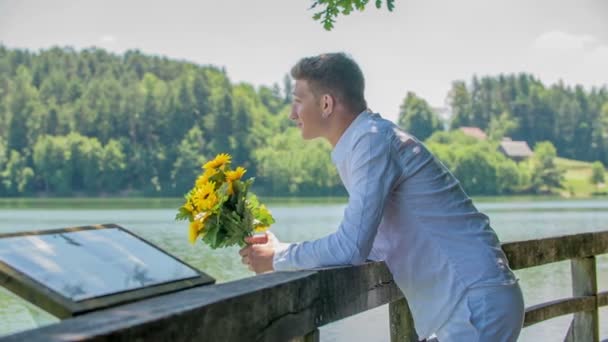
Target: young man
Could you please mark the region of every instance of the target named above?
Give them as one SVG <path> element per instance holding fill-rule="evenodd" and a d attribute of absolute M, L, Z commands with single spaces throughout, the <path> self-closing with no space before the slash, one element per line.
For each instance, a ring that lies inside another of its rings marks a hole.
<path fill-rule="evenodd" d="M 414 320 L 416 329 L 421 338 L 435 333 L 440 342 L 483 341 L 515 341 L 521 329 L 524 311 L 522 293 L 487 217 L 476 209 L 455 178 L 427 149 L 422 143 L 393 124 L 368 110 L 364 96 L 364 77 L 356 63 L 343 53 L 333 53 L 301 59 L 290 72 L 295 81 L 294 100 L 290 117 L 300 129 L 304 139 L 325 138 L 333 145 L 332 159 L 349 194 L 348 204 L 341 224 L 336 232 L 318 240 L 289 244 L 281 243 L 270 233 L 268 242 L 251 245 L 240 250 L 243 262 L 256 272 L 307 269 L 326 266 L 363 263 L 367 260 L 385 261 L 399 287 L 407 298 Z"/>

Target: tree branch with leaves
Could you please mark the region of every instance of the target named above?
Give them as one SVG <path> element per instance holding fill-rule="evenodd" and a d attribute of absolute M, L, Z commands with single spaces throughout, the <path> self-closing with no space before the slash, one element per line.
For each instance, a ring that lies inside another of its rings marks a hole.
<path fill-rule="evenodd" d="M 340 15 L 348 15 L 356 10 L 363 11 L 370 1 L 368 0 L 313 0 L 313 3 L 310 9 L 315 9 L 318 7 L 324 7 L 321 11 L 317 12 L 313 15 L 313 19 L 322 22 L 324 28 L 329 31 L 334 28 L 335 19 Z M 386 6 L 389 11 L 393 11 L 395 0 L 375 0 L 375 6 L 378 10 L 382 7 L 382 3 L 386 1 Z"/>

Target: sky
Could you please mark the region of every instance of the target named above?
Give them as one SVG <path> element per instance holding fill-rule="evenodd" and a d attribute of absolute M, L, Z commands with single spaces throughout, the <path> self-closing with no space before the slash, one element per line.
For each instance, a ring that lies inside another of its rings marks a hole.
<path fill-rule="evenodd" d="M 335 28 L 329 32 L 323 29 L 321 23 L 313 20 L 310 0 L 197 0 L 147 1 L 131 0 L 52 0 L 0 0 L 0 43 L 10 48 L 25 48 L 35 51 L 55 46 L 68 46 L 79 49 L 95 46 L 117 53 L 137 48 L 144 53 L 225 68 L 232 82 L 246 82 L 257 86 L 262 85 L 282 84 L 283 77 L 300 58 L 327 52 L 345 51 L 358 62 L 366 78 L 366 98 L 371 109 L 392 120 L 397 118 L 400 106 L 408 91 L 412 91 L 435 107 L 447 107 L 446 96 L 454 80 L 470 81 L 474 74 L 480 76 L 525 72 L 531 73 L 548 85 L 562 80 L 567 84 L 581 84 L 589 89 L 594 86 L 608 85 L 608 0 L 396 0 L 394 12 L 375 8 L 372 1 L 367 10 L 338 18 Z"/>

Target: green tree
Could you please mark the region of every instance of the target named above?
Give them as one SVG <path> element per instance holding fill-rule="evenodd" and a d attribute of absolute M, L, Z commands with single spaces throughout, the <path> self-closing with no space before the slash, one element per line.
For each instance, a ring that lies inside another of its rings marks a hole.
<path fill-rule="evenodd" d="M 172 187 L 175 194 L 183 194 L 189 190 L 193 185 L 196 178 L 201 173 L 201 167 L 205 161 L 204 151 L 205 149 L 205 141 L 202 132 L 196 125 L 185 135 L 178 147 L 178 156 L 174 164 L 171 173 Z"/>
<path fill-rule="evenodd" d="M 232 153 L 235 142 L 231 137 L 234 127 L 234 107 L 233 90 L 227 78 L 223 78 L 223 84 L 218 86 L 211 98 L 212 106 L 212 113 L 206 116 L 205 126 L 205 133 L 209 138 L 209 150 L 210 154 L 225 153 Z"/>
<path fill-rule="evenodd" d="M 102 192 L 114 193 L 120 190 L 124 185 L 125 181 L 126 157 L 123 151 L 122 144 L 117 140 L 112 139 L 103 147 L 102 162 L 102 172 L 100 181 Z"/>
<path fill-rule="evenodd" d="M 58 104 L 64 104 L 69 102 L 69 86 L 67 78 L 65 77 L 65 73 L 63 73 L 58 70 L 48 75 L 50 76 L 44 78 L 40 87 L 40 95 L 41 101 L 48 104 L 52 101 Z"/>
<path fill-rule="evenodd" d="M 500 156 L 501 158 L 495 162 L 496 167 L 497 181 L 496 187 L 497 189 L 497 194 L 509 194 L 522 190 L 522 185 L 520 172 L 516 163 L 513 161 L 503 156 L 502 154 L 496 153 L 495 156 Z"/>
<path fill-rule="evenodd" d="M 90 194 L 95 194 L 101 189 L 101 180 L 103 156 L 103 147 L 97 138 L 88 138 L 76 133 L 71 133 L 66 137 L 70 152 L 70 161 L 72 165 L 72 180 L 71 188 L 74 192 L 82 190 Z"/>
<path fill-rule="evenodd" d="M 343 194 L 343 190 L 336 170 L 331 163 L 330 156 L 331 147 L 323 141 L 315 141 L 302 143 L 299 131 L 292 126 L 284 132 L 270 138 L 267 146 L 256 150 L 255 155 L 258 168 L 256 188 L 258 192 L 275 194 L 279 193 L 293 195 L 330 195 Z"/>
<path fill-rule="evenodd" d="M 283 86 L 284 100 L 285 104 L 291 104 L 292 100 L 294 87 L 292 79 L 289 74 L 285 74 L 284 78 L 283 79 Z"/>
<path fill-rule="evenodd" d="M 453 171 L 455 175 L 460 182 L 464 190 L 471 195 L 488 194 L 493 195 L 498 193 L 497 178 L 497 170 L 486 152 L 473 146 L 469 146 L 456 152 L 456 164 Z"/>
<path fill-rule="evenodd" d="M 597 151 L 595 155 L 596 157 L 608 165 L 608 101 L 602 105 L 597 106 L 600 108 L 598 113 L 598 117 L 595 121 L 594 126 L 593 139 L 592 148 L 596 149 Z M 599 103 L 601 100 L 598 100 Z"/>
<path fill-rule="evenodd" d="M 552 192 L 555 188 L 559 189 L 563 188 L 564 171 L 555 165 L 555 159 L 557 155 L 555 148 L 551 142 L 546 141 L 535 144 L 534 155 L 532 161 L 532 190 L 537 193 Z"/>
<path fill-rule="evenodd" d="M 280 111 L 285 105 L 286 98 L 282 95 L 280 89 L 276 83 L 272 88 L 264 86 L 261 86 L 259 90 L 259 96 L 262 102 L 272 113 L 276 113 Z"/>
<path fill-rule="evenodd" d="M 44 185 L 44 190 L 48 193 L 54 193 L 60 195 L 69 195 L 72 191 L 72 185 L 73 167 L 71 161 L 71 150 L 66 137 L 62 136 L 53 137 L 51 136 L 42 136 L 35 144 L 33 150 L 33 159 L 35 172 L 41 179 L 41 181 Z"/>
<path fill-rule="evenodd" d="M 3 170 L 7 161 L 7 150 L 4 142 L 0 139 L 0 172 Z"/>
<path fill-rule="evenodd" d="M 452 112 L 452 117 L 450 125 L 451 130 L 459 127 L 471 125 L 473 120 L 471 104 L 472 100 L 466 85 L 464 81 L 456 81 L 452 83 L 452 87 L 448 94 L 448 97 Z"/>
<path fill-rule="evenodd" d="M 408 92 L 401 107 L 398 120 L 398 124 L 405 130 L 411 133 L 421 140 L 424 140 L 430 136 L 436 131 L 441 130 L 442 126 L 438 117 L 425 100 L 416 96 L 413 92 Z"/>
<path fill-rule="evenodd" d="M 466 135 L 458 130 L 447 132 L 438 132 L 432 135 L 425 143 L 435 156 L 443 162 L 456 176 L 465 190 L 471 195 L 493 195 L 515 193 L 523 190 L 522 176 L 517 164 L 497 151 L 497 143 L 490 141 L 481 141 Z"/>
<path fill-rule="evenodd" d="M 596 185 L 604 182 L 605 180 L 605 170 L 604 166 L 601 161 L 597 161 L 592 164 L 592 174 L 590 178 L 591 183 Z"/>
<path fill-rule="evenodd" d="M 34 172 L 31 168 L 27 166 L 26 159 L 17 151 L 11 150 L 4 170 L 0 174 L 0 180 L 3 184 L 0 188 L 0 192 L 7 196 L 15 196 L 28 193 L 31 189 L 34 178 Z"/>
<path fill-rule="evenodd" d="M 28 68 L 22 65 L 18 67 L 16 77 L 10 92 L 8 103 L 10 113 L 10 117 L 8 125 L 8 148 L 21 152 L 28 147 L 31 147 L 40 132 L 41 123 L 40 108 L 37 89 L 32 84 L 32 78 Z"/>
<path fill-rule="evenodd" d="M 504 137 L 509 136 L 513 131 L 517 129 L 518 125 L 516 120 L 511 116 L 509 112 L 505 111 L 498 117 L 493 117 L 490 122 L 489 129 L 489 138 L 495 141 L 500 141 Z"/>

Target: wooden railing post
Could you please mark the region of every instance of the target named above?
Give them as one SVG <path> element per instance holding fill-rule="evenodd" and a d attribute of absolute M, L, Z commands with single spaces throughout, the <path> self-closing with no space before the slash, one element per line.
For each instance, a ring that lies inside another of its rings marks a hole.
<path fill-rule="evenodd" d="M 595 300 L 595 307 L 591 310 L 575 313 L 574 317 L 567 334 L 565 341 L 570 342 L 599 342 L 599 327 L 598 310 L 597 293 L 596 260 L 595 256 L 571 259 L 571 267 L 573 291 L 573 296 L 594 296 Z"/>
<path fill-rule="evenodd" d="M 389 303 L 389 312 L 390 328 L 391 342 L 418 342 L 418 337 L 414 327 L 414 323 L 407 301 L 405 297 L 396 301 Z"/>

